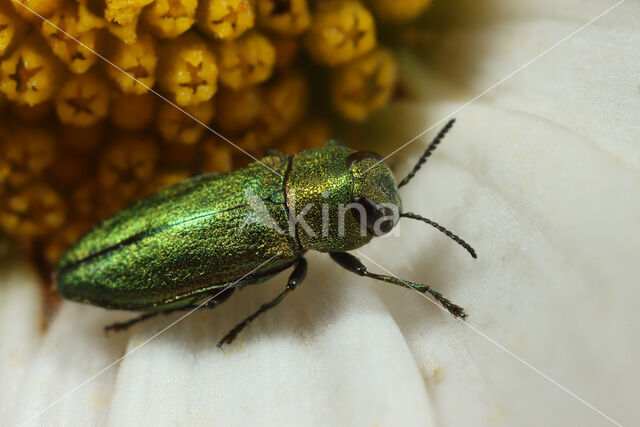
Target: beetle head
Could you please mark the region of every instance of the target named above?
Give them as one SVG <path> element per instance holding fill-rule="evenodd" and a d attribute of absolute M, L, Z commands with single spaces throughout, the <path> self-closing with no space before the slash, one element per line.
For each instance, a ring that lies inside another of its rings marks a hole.
<path fill-rule="evenodd" d="M 397 223 L 401 211 L 400 200 L 392 173 L 385 163 L 379 163 L 379 157 L 371 153 L 356 152 L 343 146 L 330 145 L 322 148 L 307 150 L 295 155 L 286 182 L 287 202 L 290 214 L 296 217 L 297 237 L 303 247 L 324 252 L 334 252 L 347 251 L 363 246 L 374 237 L 388 233 Z"/>
<path fill-rule="evenodd" d="M 351 172 L 353 182 L 351 203 L 352 207 L 351 211 L 362 228 L 373 237 L 378 237 L 390 232 L 397 223 L 400 217 L 401 208 L 401 200 L 391 171 L 376 153 L 368 152 L 356 152 L 347 158 Z"/>

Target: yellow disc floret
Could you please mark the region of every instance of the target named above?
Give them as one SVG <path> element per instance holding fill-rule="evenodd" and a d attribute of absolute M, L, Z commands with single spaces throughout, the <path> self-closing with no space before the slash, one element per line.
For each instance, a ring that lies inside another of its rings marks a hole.
<path fill-rule="evenodd" d="M 212 135 L 202 142 L 202 151 L 201 156 L 202 160 L 201 165 L 201 170 L 205 172 L 225 172 L 231 170 L 233 165 L 233 154 L 238 152 L 237 150 L 225 141 L 214 135 Z"/>
<path fill-rule="evenodd" d="M 250 128 L 255 122 L 260 114 L 263 106 L 263 91 L 255 87 L 252 87 L 237 91 L 222 88 L 215 97 L 216 103 L 217 116 L 215 120 L 216 124 L 216 128 L 226 135 L 236 135 Z"/>
<path fill-rule="evenodd" d="M 156 128 L 164 140 L 171 143 L 194 144 L 199 140 L 206 130 L 203 124 L 207 125 L 212 120 L 215 110 L 215 105 L 213 99 L 193 106 L 185 107 L 184 112 L 170 104 L 164 103 L 159 104 L 156 119 Z"/>
<path fill-rule="evenodd" d="M 258 84 L 268 79 L 272 73 L 275 61 L 275 50 L 268 38 L 256 32 L 251 32 L 236 40 L 221 42 L 217 48 L 221 83 L 235 90 Z"/>
<path fill-rule="evenodd" d="M 15 188 L 20 187 L 41 177 L 54 161 L 56 154 L 56 145 L 53 136 L 45 129 L 36 129 L 21 125 L 9 127 L 10 139 L 5 139 L 1 147 L 2 155 L 0 155 L 0 184 Z"/>
<path fill-rule="evenodd" d="M 195 15 L 198 4 L 198 0 L 155 0 L 152 4 L 143 10 L 142 17 L 144 22 L 155 36 L 162 38 L 174 38 L 189 30 L 195 21 Z"/>
<path fill-rule="evenodd" d="M 54 189 L 43 183 L 36 183 L 9 193 L 3 198 L 0 208 L 0 226 L 9 234 L 21 237 L 37 237 L 56 229 L 64 223 L 66 211 L 64 200 Z"/>
<path fill-rule="evenodd" d="M 106 69 L 108 74 L 115 83 L 119 86 L 121 90 L 127 93 L 140 94 L 147 92 L 154 84 L 156 79 L 156 65 L 158 61 L 154 39 L 150 36 L 145 34 L 140 36 L 135 43 L 127 44 L 119 40 L 113 40 L 111 45 L 108 59 L 119 68 L 108 66 Z"/>
<path fill-rule="evenodd" d="M 369 115 L 385 106 L 391 97 L 397 80 L 397 70 L 394 58 L 389 50 L 378 48 L 367 55 L 341 67 L 333 70 L 331 82 L 331 94 L 334 107 L 348 120 L 359 121 L 366 119 Z"/>
<path fill-rule="evenodd" d="M 296 36 L 308 29 L 311 23 L 311 15 L 307 0 L 256 0 L 256 4 L 259 26 L 269 30 L 283 35 Z"/>
<path fill-rule="evenodd" d="M 376 34 L 373 16 L 360 2 L 351 0 L 327 0 L 318 4 L 313 23 L 306 36 L 306 47 L 312 58 L 317 62 L 324 65 L 333 66 L 340 65 L 366 53 L 376 46 Z"/>
<path fill-rule="evenodd" d="M 76 0 L 78 7 L 78 22 L 77 27 L 78 31 L 83 32 L 88 31 L 93 29 L 104 28 L 107 26 L 107 21 L 101 15 L 102 11 L 99 4 L 92 0 Z"/>
<path fill-rule="evenodd" d="M 47 48 L 35 37 L 31 37 L 16 47 L 10 56 L 0 63 L 0 89 L 6 96 L 10 100 L 30 105 L 34 105 L 48 100 L 53 96 L 60 73 L 59 66 L 56 60 Z"/>
<path fill-rule="evenodd" d="M 75 75 L 66 81 L 56 96 L 55 102 L 56 112 L 61 122 L 78 126 L 88 126 L 92 125 L 106 117 L 108 110 L 110 98 L 109 88 L 104 77 L 96 73 L 87 73 L 79 75 Z"/>
<path fill-rule="evenodd" d="M 239 141 L 244 148 L 256 151 L 269 145 L 281 138 L 295 126 L 305 114 L 308 98 L 308 88 L 305 80 L 301 73 L 295 72 L 289 72 L 272 81 L 264 88 L 263 99 L 263 106 L 255 123 L 250 130 L 246 132 Z"/>
<path fill-rule="evenodd" d="M 136 21 L 143 7 L 151 3 L 154 0 L 104 0 L 104 18 L 109 22 L 121 25 L 129 24 Z"/>
<path fill-rule="evenodd" d="M 102 11 L 103 16 L 107 23 L 106 28 L 113 34 L 118 37 L 124 42 L 128 44 L 134 42 L 137 37 L 137 24 L 143 7 L 152 2 L 152 0 L 104 0 Z"/>
<path fill-rule="evenodd" d="M 183 106 L 195 105 L 208 100 L 212 98 L 217 89 L 218 68 L 216 64 L 216 58 L 209 46 L 202 38 L 193 33 L 187 33 L 165 46 L 162 53 L 162 60 L 159 78 L 159 83 L 164 90 L 178 105 Z"/>
<path fill-rule="evenodd" d="M 55 11 L 49 20 L 42 21 L 41 28 L 41 33 L 55 55 L 66 64 L 70 71 L 77 73 L 84 73 L 95 63 L 97 58 L 94 52 L 96 48 L 96 30 L 92 29 L 83 32 L 78 30 L 78 6 L 74 3 L 67 3 L 65 6 Z"/>
<path fill-rule="evenodd" d="M 27 29 L 26 25 L 9 4 L 0 1 L 0 57 L 7 53 L 14 43 L 22 38 Z"/>
<path fill-rule="evenodd" d="M 48 18 L 60 7 L 64 0 L 10 0 L 14 7 L 17 13 L 21 15 L 25 19 L 32 22 L 39 22 L 41 18 Z"/>
<path fill-rule="evenodd" d="M 139 134 L 128 134 L 115 137 L 109 142 L 106 149 L 99 158 L 98 171 L 99 184 L 102 189 L 112 193 L 114 202 L 118 204 L 126 204 L 132 201 L 145 188 L 146 182 L 150 180 L 155 171 L 158 157 L 158 148 L 149 137 Z"/>
<path fill-rule="evenodd" d="M 250 0 L 200 0 L 197 13 L 197 24 L 200 29 L 215 38 L 224 39 L 232 39 L 237 37 L 254 26 L 255 14 L 252 4 Z"/>

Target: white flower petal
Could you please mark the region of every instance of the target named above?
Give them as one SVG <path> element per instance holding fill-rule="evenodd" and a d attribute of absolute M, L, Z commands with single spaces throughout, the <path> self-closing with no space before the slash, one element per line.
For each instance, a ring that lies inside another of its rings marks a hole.
<path fill-rule="evenodd" d="M 427 393 L 418 368 L 397 327 L 379 299 L 365 286 L 350 286 L 350 279 L 319 256 L 312 255 L 309 280 L 276 309 L 261 318 L 239 337 L 238 342 L 220 351 L 215 344 L 229 329 L 283 289 L 284 277 L 239 293 L 214 312 L 196 314 L 163 334 L 123 362 L 112 404 L 110 424 L 117 425 L 127 422 L 161 424 L 263 424 L 292 425 L 307 424 L 326 425 L 337 421 L 369 425 L 417 422 L 424 425 L 433 425 Z M 132 339 L 141 341 L 163 326 L 167 321 L 158 321 L 151 327 L 138 329 Z"/>
<path fill-rule="evenodd" d="M 372 259 L 406 279 L 426 281 L 468 309 L 472 325 L 620 422 L 631 418 L 632 398 L 637 395 L 638 381 L 629 381 L 632 361 L 640 349 L 631 326 L 638 317 L 636 309 L 640 291 L 632 284 L 640 271 L 637 261 L 640 237 L 628 231 L 637 226 L 640 215 L 640 198 L 638 173 L 577 134 L 542 119 L 480 105 L 460 113 L 457 126 L 415 181 L 403 193 L 404 207 L 448 225 L 476 247 L 480 259 L 472 262 L 464 250 L 418 223 L 401 222 L 401 240 L 381 239 L 363 251 Z M 428 383 L 440 405 L 445 425 L 486 424 L 492 416 L 504 418 L 507 425 L 559 422 L 597 424 L 602 418 L 463 325 L 434 331 L 433 315 L 421 314 L 421 310 L 436 310 L 413 296 L 394 294 L 391 288 L 383 294 L 415 354 L 420 355 L 425 376 L 437 368 L 437 377 L 445 377 L 453 369 L 454 380 L 448 384 L 441 380 Z M 446 114 L 455 105 L 445 105 L 435 109 L 401 108 L 394 117 L 409 117 L 411 113 L 426 120 Z M 487 413 L 478 418 L 477 404 L 487 403 Z M 405 160 L 402 169 L 409 170 L 410 162 Z M 477 400 L 468 396 L 475 391 Z"/>
<path fill-rule="evenodd" d="M 14 402 L 14 397 L 21 385 L 30 365 L 33 354 L 37 349 L 41 340 L 41 332 L 44 325 L 42 297 L 38 282 L 38 277 L 29 270 L 24 263 L 17 263 L 12 257 L 3 261 L 0 267 L 0 376 L 0 413 L 5 420 L 13 410 Z"/>
<path fill-rule="evenodd" d="M 127 335 L 123 334 L 113 337 L 106 337 L 102 330 L 103 326 L 114 321 L 117 315 L 101 309 L 66 302 L 62 305 L 33 359 L 32 364 L 14 401 L 14 420 L 16 424 L 28 421 L 28 425 L 41 425 L 45 423 L 60 425 L 91 425 L 103 423 L 108 412 L 117 366 L 107 370 L 81 387 L 77 388 L 113 362 L 122 354 Z M 38 417 L 41 410 L 47 411 Z"/>

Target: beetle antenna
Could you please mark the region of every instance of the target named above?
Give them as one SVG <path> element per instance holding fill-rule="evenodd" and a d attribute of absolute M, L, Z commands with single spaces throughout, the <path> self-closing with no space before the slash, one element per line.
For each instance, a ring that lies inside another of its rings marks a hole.
<path fill-rule="evenodd" d="M 418 161 L 411 172 L 399 183 L 397 187 L 400 188 L 408 183 L 415 175 L 427 160 L 428 158 L 437 147 L 440 142 L 452 127 L 455 122 L 455 119 L 451 119 L 440 131 L 436 136 L 431 143 L 427 148 Z"/>
<path fill-rule="evenodd" d="M 474 259 L 478 257 L 474 249 L 466 242 L 458 236 L 448 230 L 444 227 L 428 219 L 416 214 L 410 212 L 400 213 L 400 217 L 409 218 L 419 220 L 428 224 L 434 227 L 449 237 L 456 242 L 461 246 L 467 250 Z"/>

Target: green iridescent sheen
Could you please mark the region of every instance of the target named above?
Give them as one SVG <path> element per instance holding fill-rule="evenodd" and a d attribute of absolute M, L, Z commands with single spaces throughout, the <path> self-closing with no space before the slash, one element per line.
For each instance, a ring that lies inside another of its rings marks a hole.
<path fill-rule="evenodd" d="M 400 200 L 391 171 L 384 163 L 372 158 L 367 158 L 351 164 L 349 157 L 356 152 L 341 146 L 331 146 L 320 149 L 304 151 L 294 156 L 293 165 L 286 182 L 288 206 L 299 216 L 306 207 L 311 206 L 303 217 L 313 233 L 308 233 L 298 227 L 298 238 L 304 248 L 324 252 L 347 251 L 361 247 L 370 241 L 373 236 L 361 230 L 360 223 L 344 207 L 351 203 L 354 196 L 364 196 L 379 204 L 393 204 L 401 209 Z M 324 216 L 328 221 L 323 221 L 323 206 L 325 206 Z M 323 223 L 328 225 L 323 230 Z M 340 229 L 341 221 L 344 229 Z"/>
<path fill-rule="evenodd" d="M 346 251 L 365 245 L 373 236 L 367 233 L 362 234 L 360 224 L 349 210 L 344 212 L 344 233 L 338 233 L 339 208 L 350 203 L 354 195 L 364 196 L 379 204 L 390 203 L 400 208 L 400 201 L 391 171 L 385 164 L 366 158 L 351 165 L 348 157 L 355 152 L 340 146 L 329 146 L 288 156 L 277 154 L 260 159 L 268 168 L 258 162 L 229 173 L 200 175 L 158 192 L 136 203 L 103 222 L 77 241 L 61 258 L 57 266 L 56 283 L 58 293 L 65 298 L 110 308 L 143 311 L 165 310 L 188 306 L 229 285 L 239 286 L 263 281 L 293 264 L 309 249 L 327 252 Z M 258 223 L 245 221 L 255 211 L 248 194 L 256 195 L 282 232 Z M 292 233 L 290 212 L 299 216 L 307 204 L 311 206 L 302 218 L 314 232 L 308 234 L 299 221 Z M 323 229 L 323 209 L 329 225 Z"/>

